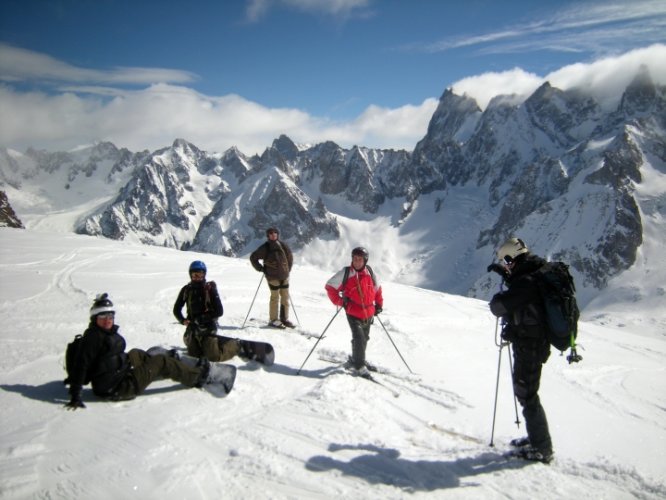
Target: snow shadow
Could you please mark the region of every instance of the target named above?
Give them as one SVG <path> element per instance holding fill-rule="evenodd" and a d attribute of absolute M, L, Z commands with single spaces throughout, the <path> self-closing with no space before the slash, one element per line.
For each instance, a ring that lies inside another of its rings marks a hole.
<path fill-rule="evenodd" d="M 441 489 L 479 486 L 473 481 L 461 481 L 461 479 L 487 474 L 509 469 L 519 469 L 532 464 L 525 461 L 507 459 L 498 453 L 484 452 L 476 456 L 447 461 L 409 460 L 400 458 L 400 453 L 397 449 L 383 448 L 368 444 L 352 445 L 338 444 L 329 445 L 329 451 L 354 450 L 367 451 L 368 453 L 357 456 L 347 461 L 333 458 L 329 456 L 315 456 L 309 459 L 305 466 L 308 471 L 323 472 L 331 470 L 338 470 L 345 475 L 362 479 L 373 485 L 381 484 L 396 487 L 409 492 L 430 491 Z"/>
<path fill-rule="evenodd" d="M 15 385 L 4 384 L 0 385 L 0 388 L 8 392 L 13 392 L 21 395 L 29 399 L 61 405 L 69 401 L 68 389 L 60 379 L 35 386 L 24 384 L 13 384 Z M 158 394 L 191 389 L 177 384 L 173 385 L 150 387 L 136 397 L 141 397 Z M 92 393 L 90 389 L 84 389 L 83 393 L 86 405 L 95 401 L 104 402 L 108 402 L 105 398 L 100 398 Z"/>
<path fill-rule="evenodd" d="M 55 380 L 40 385 L 16 384 L 13 385 L 5 384 L 0 385 L 0 388 L 8 392 L 13 392 L 21 395 L 27 398 L 48 403 L 63 404 L 69 401 L 68 391 L 62 380 Z"/>

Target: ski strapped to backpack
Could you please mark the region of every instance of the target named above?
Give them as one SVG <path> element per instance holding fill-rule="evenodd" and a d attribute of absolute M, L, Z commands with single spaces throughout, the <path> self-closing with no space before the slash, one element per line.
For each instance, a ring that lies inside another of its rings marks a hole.
<path fill-rule="evenodd" d="M 567 358 L 568 363 L 578 362 L 583 359 L 576 351 L 576 341 L 578 330 L 577 324 L 580 314 L 575 295 L 575 286 L 573 278 L 569 272 L 569 266 L 562 262 L 548 262 L 533 274 L 537 277 L 538 286 L 542 297 L 548 329 L 548 338 L 551 345 L 560 351 L 571 350 Z"/>

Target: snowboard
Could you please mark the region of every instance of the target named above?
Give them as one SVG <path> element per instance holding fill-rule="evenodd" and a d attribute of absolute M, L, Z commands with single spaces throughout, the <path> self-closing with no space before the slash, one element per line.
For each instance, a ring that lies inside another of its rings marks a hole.
<path fill-rule="evenodd" d="M 240 349 L 238 356 L 244 359 L 253 360 L 268 366 L 272 365 L 274 363 L 275 353 L 273 346 L 269 343 L 265 342 L 236 339 L 218 335 L 221 350 L 223 344 L 229 341 L 237 341 L 240 345 Z"/>
<path fill-rule="evenodd" d="M 217 397 L 224 398 L 232 389 L 235 381 L 237 369 L 234 365 L 218 362 L 209 362 L 209 373 L 207 379 L 202 387 L 206 391 Z M 185 354 L 181 354 L 176 358 L 180 361 L 190 366 L 196 367 L 200 366 L 200 358 L 193 357 Z"/>
<path fill-rule="evenodd" d="M 224 397 L 232 390 L 236 375 L 236 366 L 219 362 L 210 362 L 210 368 L 208 382 L 201 387 L 217 397 Z M 146 351 L 150 356 L 163 355 L 171 357 L 190 366 L 196 367 L 200 366 L 200 359 L 183 353 L 176 348 L 168 349 L 161 346 L 153 346 Z"/>

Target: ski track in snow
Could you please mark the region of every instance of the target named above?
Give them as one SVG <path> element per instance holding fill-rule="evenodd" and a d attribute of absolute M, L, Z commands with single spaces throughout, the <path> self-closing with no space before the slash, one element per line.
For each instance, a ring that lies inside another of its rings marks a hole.
<path fill-rule="evenodd" d="M 108 291 L 117 305 L 117 318 L 129 347 L 180 346 L 183 327 L 176 324 L 170 311 L 179 288 L 185 284 L 187 264 L 202 255 L 81 238 L 52 237 L 44 242 L 29 232 L 19 233 L 13 241 L 2 228 L 0 306 L 1 390 L 0 498 L 286 498 L 574 498 L 582 493 L 593 498 L 666 498 L 663 451 L 666 438 L 663 363 L 666 353 L 662 340 L 643 337 L 607 338 L 620 332 L 583 325 L 582 335 L 587 346 L 582 364 L 569 366 L 554 353 L 544 368 L 542 396 L 556 444 L 556 460 L 548 466 L 503 457 L 516 430 L 505 364 L 502 371 L 494 447 L 488 447 L 498 352 L 492 341 L 494 322 L 479 301 L 384 283 L 386 302 L 381 321 L 415 373 L 411 375 L 378 322 L 372 328 L 367 358 L 379 367 L 376 377 L 385 387 L 348 375 L 339 365 L 319 358 L 328 356 L 342 363 L 351 349 L 346 319 L 336 318 L 299 375 L 295 374 L 335 313 L 322 288 L 330 272 L 294 269 L 292 297 L 303 325 L 296 330 L 265 329 L 268 289 L 262 284 L 245 329 L 241 327 L 257 287 L 257 275 L 243 262 L 210 255 L 203 256 L 221 292 L 226 314 L 220 320 L 222 335 L 272 342 L 276 350 L 276 363 L 269 367 L 233 358 L 239 371 L 233 391 L 223 401 L 167 381 L 156 382 L 137 400 L 115 403 L 103 402 L 84 389 L 85 411 L 67 412 L 61 407 L 67 400 L 62 367 L 65 345 L 86 327 L 89 303 L 96 292 Z M 634 435 L 644 450 L 628 444 Z"/>

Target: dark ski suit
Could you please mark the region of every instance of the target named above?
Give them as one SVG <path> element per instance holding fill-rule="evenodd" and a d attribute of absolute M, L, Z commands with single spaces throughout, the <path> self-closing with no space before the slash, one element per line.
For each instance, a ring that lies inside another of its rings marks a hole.
<path fill-rule="evenodd" d="M 71 395 L 80 401 L 81 391 L 88 377 L 91 382 L 93 391 L 97 396 L 113 400 L 123 400 L 132 399 L 143 392 L 148 385 L 154 381 L 166 378 L 179 382 L 188 387 L 192 387 L 198 384 L 201 374 L 201 369 L 191 367 L 167 356 L 161 355 L 151 356 L 139 349 L 133 349 L 125 353 L 126 341 L 118 332 L 119 328 L 116 324 L 108 331 L 101 329 L 93 320 L 83 335 L 83 344 L 75 361 L 69 381 Z"/>
<path fill-rule="evenodd" d="M 522 407 L 530 444 L 543 453 L 552 454 L 552 444 L 546 416 L 538 395 L 542 366 L 547 360 L 550 354 L 550 346 L 547 336 L 546 318 L 536 279 L 532 274 L 547 262 L 536 255 L 527 253 L 516 257 L 514 267 L 506 278 L 508 289 L 495 295 L 490 302 L 491 312 L 505 321 L 502 337 L 513 344 L 513 386 L 515 395 Z"/>

